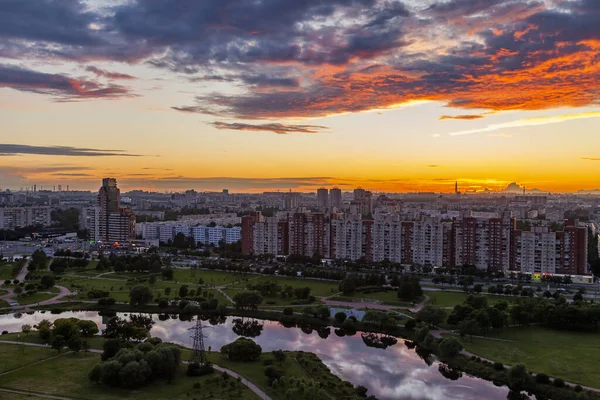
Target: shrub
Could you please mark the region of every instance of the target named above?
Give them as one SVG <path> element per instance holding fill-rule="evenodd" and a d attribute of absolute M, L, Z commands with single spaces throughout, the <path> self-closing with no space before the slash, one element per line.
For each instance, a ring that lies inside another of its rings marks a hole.
<path fill-rule="evenodd" d="M 576 393 L 577 392 L 578 393 L 583 391 L 583 389 L 581 385 L 576 385 L 574 389 Z"/>
<path fill-rule="evenodd" d="M 555 387 L 560 388 L 566 387 L 565 386 L 565 382 L 564 380 L 560 378 L 556 378 L 553 383 Z"/>
<path fill-rule="evenodd" d="M 189 365 L 188 363 L 187 374 L 189 376 L 195 376 L 193 377 L 203 376 L 214 372 L 214 369 L 210 363 L 205 364 L 201 365 L 197 363 L 190 363 Z"/>
<path fill-rule="evenodd" d="M 503 364 L 499 362 L 495 362 L 493 365 L 494 369 L 498 371 L 500 371 L 504 370 L 504 366 Z"/>
<path fill-rule="evenodd" d="M 290 307 L 285 307 L 283 310 L 283 314 L 286 315 L 293 315 L 294 311 L 294 309 Z"/>
<path fill-rule="evenodd" d="M 345 322 L 344 321 L 347 317 L 346 313 L 345 313 L 341 311 L 339 312 L 337 312 L 334 317 L 337 322 L 341 323 Z"/>
<path fill-rule="evenodd" d="M 535 379 L 537 384 L 551 384 L 550 379 L 548 375 L 543 373 L 540 373 L 536 375 Z"/>

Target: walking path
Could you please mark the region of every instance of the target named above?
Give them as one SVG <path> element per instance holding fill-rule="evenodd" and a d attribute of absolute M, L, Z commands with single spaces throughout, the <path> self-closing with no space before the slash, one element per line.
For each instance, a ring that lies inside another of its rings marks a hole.
<path fill-rule="evenodd" d="M 262 399 L 267 400 L 271 400 L 273 399 L 269 396 L 257 386 L 239 374 L 231 370 L 213 364 L 214 369 L 221 372 L 225 372 L 230 376 L 236 379 L 240 377 L 240 382 L 249 388 L 254 393 Z M 49 346 L 42 344 L 21 342 L 15 341 L 0 340 L 0 343 L 9 344 L 23 345 L 35 347 L 43 347 L 47 348 Z M 1 374 L 0 375 L 1 376 L 26 367 L 52 359 L 70 353 L 66 352 L 56 356 L 44 359 L 6 372 Z M 41 397 L 63 400 L 74 400 L 69 398 L 42 394 L 31 393 L 31 395 Z M 26 391 L 18 391 L 0 388 L 0 391 L 22 394 L 30 394 Z M 102 353 L 102 350 L 90 349 L 89 353 Z M 184 361 L 183 363 L 188 363 Z"/>
<path fill-rule="evenodd" d="M 240 382 L 249 388 L 253 392 L 262 399 L 267 400 L 273 400 L 269 396 L 254 384 L 235 372 L 225 368 L 213 364 L 213 368 L 221 372 L 225 372 L 229 375 L 235 378 L 240 378 Z"/>
<path fill-rule="evenodd" d="M 49 399 L 64 400 L 77 400 L 72 398 L 52 395 L 48 394 L 37 393 L 33 392 L 20 390 L 10 389 L 0 388 L 0 392 L 17 394 L 36 397 Z"/>
<path fill-rule="evenodd" d="M 29 271 L 28 269 L 29 265 L 31 262 L 31 258 L 28 258 L 26 262 L 19 273 L 16 278 L 17 279 L 21 282 L 24 282 L 27 275 Z"/>

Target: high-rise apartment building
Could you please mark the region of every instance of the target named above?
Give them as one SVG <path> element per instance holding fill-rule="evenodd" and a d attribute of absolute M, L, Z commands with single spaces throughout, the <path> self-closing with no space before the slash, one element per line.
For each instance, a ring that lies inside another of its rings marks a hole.
<path fill-rule="evenodd" d="M 328 208 L 329 204 L 329 193 L 328 189 L 324 188 L 319 188 L 317 191 L 317 203 L 318 207 L 323 208 Z"/>
<path fill-rule="evenodd" d="M 533 227 L 528 231 L 515 230 L 512 251 L 510 270 L 534 274 L 549 274 L 582 275 L 587 273 L 587 247 L 588 243 L 587 228 L 583 226 L 579 226 L 578 221 L 566 220 L 564 226 L 564 231 L 550 231 L 548 227 Z"/>
<path fill-rule="evenodd" d="M 342 208 L 342 193 L 341 189 L 335 187 L 329 191 L 329 201 L 330 207 L 335 208 L 339 210 Z"/>
<path fill-rule="evenodd" d="M 121 242 L 135 239 L 135 215 L 130 208 L 120 208 L 120 191 L 117 186 L 117 181 L 113 178 L 103 178 L 102 185 L 99 190 L 98 199 L 99 215 L 98 220 L 99 224 L 98 228 L 99 240 L 105 242 Z"/>
<path fill-rule="evenodd" d="M 453 221 L 454 250 L 454 265 L 471 265 L 480 269 L 496 271 L 507 269 L 510 264 L 511 240 L 511 235 L 515 227 L 516 219 L 511 217 L 509 213 L 504 213 L 499 217 L 476 217 L 469 212 Z"/>

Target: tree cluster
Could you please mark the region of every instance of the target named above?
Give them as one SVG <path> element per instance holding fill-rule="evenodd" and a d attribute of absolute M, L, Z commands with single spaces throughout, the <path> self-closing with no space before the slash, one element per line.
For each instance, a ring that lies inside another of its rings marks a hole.
<path fill-rule="evenodd" d="M 419 278 L 415 276 L 404 275 L 398 279 L 398 289 L 397 296 L 400 300 L 405 301 L 414 301 L 420 299 L 423 294 L 423 291 L 420 284 Z M 394 283 L 391 284 L 394 285 Z"/>
<path fill-rule="evenodd" d="M 95 365 L 89 374 L 89 379 L 94 382 L 114 387 L 137 388 L 159 379 L 166 379 L 168 383 L 173 380 L 181 363 L 181 350 L 174 345 L 162 344 L 154 345 L 148 342 L 138 344 L 134 349 L 121 349 L 113 356 Z"/>
<path fill-rule="evenodd" d="M 126 319 L 115 316 L 108 321 L 102 335 L 107 338 L 112 339 L 118 339 L 125 342 L 134 341 L 139 342 L 149 338 L 149 333 L 154 323 L 151 317 L 140 314 L 130 314 L 129 319 Z"/>
<path fill-rule="evenodd" d="M 70 268 L 86 268 L 89 264 L 89 260 L 81 258 L 59 258 L 55 257 L 52 262 L 50 266 L 50 270 L 56 274 L 62 274 L 66 270 Z"/>
<path fill-rule="evenodd" d="M 242 309 L 256 310 L 261 303 L 263 299 L 261 295 L 258 291 L 244 291 L 237 293 L 233 296 L 233 300 L 235 304 L 236 309 Z"/>
<path fill-rule="evenodd" d="M 46 269 L 49 259 L 43 250 L 38 249 L 33 252 L 31 256 L 31 260 L 28 267 L 29 271 L 44 270 Z"/>
<path fill-rule="evenodd" d="M 96 269 L 101 270 L 113 270 L 116 272 L 145 272 L 160 273 L 165 263 L 163 261 L 160 256 L 156 254 L 146 255 L 123 255 L 119 256 L 113 253 L 112 253 L 107 257 L 104 255 L 100 255 Z"/>
<path fill-rule="evenodd" d="M 240 337 L 233 342 L 228 344 L 221 347 L 221 353 L 231 361 L 243 361 L 245 362 L 257 360 L 261 356 L 262 352 L 262 347 L 250 339 Z"/>
<path fill-rule="evenodd" d="M 470 335 L 472 336 L 481 332 L 485 332 L 491 328 L 498 329 L 507 325 L 508 319 L 508 304 L 505 302 L 500 302 L 492 306 L 488 306 L 487 298 L 483 296 L 469 295 L 462 305 L 456 305 L 448 317 L 447 322 L 451 325 L 458 325 L 461 336 Z"/>
<path fill-rule="evenodd" d="M 99 332 L 98 327 L 94 321 L 86 320 L 82 320 L 75 318 L 67 318 L 65 319 L 57 319 L 53 323 L 48 320 L 44 319 L 33 327 L 36 328 L 41 339 L 47 342 L 50 342 L 52 347 L 58 351 L 62 350 L 66 345 L 72 351 L 77 352 L 81 350 L 87 351 L 89 347 L 85 338 L 90 338 Z"/>

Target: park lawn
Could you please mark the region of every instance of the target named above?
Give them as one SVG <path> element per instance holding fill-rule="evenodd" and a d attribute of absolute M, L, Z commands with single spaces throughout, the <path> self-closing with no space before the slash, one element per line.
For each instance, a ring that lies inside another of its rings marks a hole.
<path fill-rule="evenodd" d="M 515 327 L 492 332 L 487 336 L 499 339 L 508 340 L 512 342 L 474 338 L 461 340 L 466 350 L 482 357 L 509 365 L 520 363 L 524 364 L 528 370 L 540 373 L 545 373 L 552 377 L 559 377 L 566 381 L 596 388 L 600 388 L 600 370 L 597 365 L 600 358 L 600 333 L 584 333 L 553 330 L 541 327 Z"/>
<path fill-rule="evenodd" d="M 313 280 L 309 279 L 293 278 L 275 276 L 273 277 L 261 277 L 265 280 L 272 280 L 283 287 L 287 285 L 297 288 L 310 287 L 311 289 L 311 295 L 318 297 L 330 296 L 339 292 L 339 283 L 337 282 Z"/>
<path fill-rule="evenodd" d="M 6 290 L 1 290 L 0 288 L 0 296 L 7 294 L 9 292 Z"/>
<path fill-rule="evenodd" d="M 270 360 L 275 368 L 282 369 L 287 380 L 293 378 L 315 383 L 322 388 L 325 393 L 321 393 L 318 398 L 329 399 L 357 399 L 354 388 L 347 385 L 327 368 L 316 355 L 309 353 L 285 351 L 286 357 L 283 363 L 276 362 L 272 353 L 263 353 L 258 360 L 250 362 L 241 362 L 231 361 L 219 353 L 214 352 L 208 353 L 208 359 L 214 364 L 231 370 L 241 375 L 253 383 L 275 400 L 287 400 L 286 389 L 280 387 L 276 389 L 268 385 L 268 380 L 264 373 L 265 367 L 264 362 Z M 183 352 L 189 354 L 189 350 Z"/>
<path fill-rule="evenodd" d="M 70 282 L 72 283 L 69 286 L 75 285 L 83 287 L 87 291 L 94 289 L 109 291 L 118 291 L 128 289 L 127 281 L 123 280 L 100 279 L 92 278 L 90 279 L 82 279 Z"/>
<path fill-rule="evenodd" d="M 229 272 L 205 270 L 193 269 L 186 269 L 176 268 L 172 271 L 174 272 L 173 281 L 184 283 L 198 283 L 201 277 L 204 285 L 213 286 L 219 286 L 230 285 L 245 281 L 254 276 L 246 273 L 236 272 Z"/>
<path fill-rule="evenodd" d="M 38 292 L 31 295 L 27 295 L 23 294 L 17 298 L 18 303 L 21 305 L 28 305 L 37 303 L 54 298 L 57 294 L 50 293 Z"/>
<path fill-rule="evenodd" d="M 188 394 L 200 396 L 204 392 L 212 392 L 215 398 L 227 398 L 219 383 L 212 382 L 217 374 L 210 375 L 198 378 L 190 378 L 185 375 L 185 366 L 181 366 L 178 375 L 171 384 L 161 381 L 154 382 L 142 388 L 134 390 L 107 387 L 90 382 L 87 374 L 100 359 L 100 354 L 89 354 L 85 356 L 81 354 L 65 354 L 61 356 L 36 365 L 31 366 L 0 377 L 0 387 L 23 390 L 29 390 L 33 392 L 93 400 L 116 400 L 120 399 L 159 400 L 182 400 L 191 398 Z M 258 398 L 244 386 L 240 386 L 240 393 L 236 389 L 233 393 L 236 399 L 248 400 Z M 196 382 L 200 382 L 201 387 L 198 391 L 192 387 Z"/>
<path fill-rule="evenodd" d="M 282 299 L 280 295 L 273 297 L 263 297 L 263 301 L 259 307 L 262 308 L 277 307 L 290 306 L 294 307 L 300 305 L 294 305 L 291 303 L 301 301 L 295 297 Z M 223 290 L 224 292 L 232 298 L 238 293 L 242 292 L 244 289 L 232 289 L 228 288 Z M 323 302 L 317 299 L 309 305 L 314 305 L 323 304 Z M 269 302 L 269 304 L 266 303 Z"/>
<path fill-rule="evenodd" d="M 435 305 L 441 307 L 453 307 L 464 302 L 470 294 L 466 293 L 443 291 L 423 291 L 430 299 L 429 304 Z M 483 293 L 479 295 L 482 295 L 486 297 L 489 305 L 492 305 L 504 301 L 511 303 L 514 297 L 503 296 L 487 295 Z"/>
<path fill-rule="evenodd" d="M 20 333 L 16 332 L 6 334 L 0 336 L 0 344 L 2 340 L 3 341 L 21 341 L 25 343 L 48 344 L 40 338 L 37 331 L 32 331 L 31 333 L 27 334 Z M 105 340 L 104 336 L 96 335 L 91 337 L 84 337 L 81 339 L 87 341 L 91 349 L 95 349 L 102 350 Z M 39 347 L 29 347 L 35 349 L 46 349 Z"/>
<path fill-rule="evenodd" d="M 376 300 L 381 302 L 386 305 L 398 306 L 403 307 L 411 307 L 413 304 L 409 302 L 401 301 L 403 300 L 398 299 L 396 290 L 391 290 L 387 291 L 369 293 L 355 292 L 350 298 L 355 299 L 352 301 L 360 301 L 360 299 L 369 300 Z M 417 303 L 421 301 L 421 299 L 418 299 L 414 302 Z"/>
<path fill-rule="evenodd" d="M 0 343 L 0 373 L 15 369 L 56 355 L 56 351 L 49 348 L 32 347 L 32 346 Z M 9 340 L 4 338 L 5 335 L 0 338 L 3 340 Z M 25 336 L 22 333 L 21 336 Z"/>
<path fill-rule="evenodd" d="M 3 308 L 10 307 L 10 304 L 8 303 L 4 300 L 0 300 L 0 308 Z"/>
<path fill-rule="evenodd" d="M 264 373 L 265 365 L 262 363 L 266 360 L 273 360 L 273 365 L 279 366 L 279 363 L 275 361 L 271 353 L 263 353 L 257 361 L 249 362 L 245 362 L 231 361 L 219 353 L 215 352 L 208 353 L 208 359 L 214 364 L 231 370 L 241 375 L 272 397 L 278 399 L 285 399 L 284 394 L 276 391 L 268 385 L 268 379 Z M 288 356 L 281 367 L 284 369 L 286 378 L 289 379 L 290 377 L 311 379 L 287 352 Z"/>
<path fill-rule="evenodd" d="M 0 263 L 0 280 L 11 280 L 14 278 L 13 271 L 14 263 Z"/>

